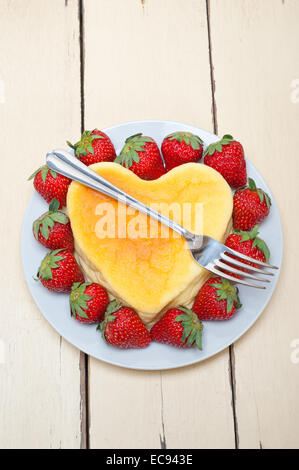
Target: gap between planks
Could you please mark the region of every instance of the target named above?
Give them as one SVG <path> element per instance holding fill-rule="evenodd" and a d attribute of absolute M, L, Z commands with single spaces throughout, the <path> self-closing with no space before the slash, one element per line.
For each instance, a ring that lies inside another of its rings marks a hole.
<path fill-rule="evenodd" d="M 89 356 L 81 351 L 80 354 L 80 362 L 79 366 L 80 370 L 80 408 L 81 430 L 81 436 L 80 449 L 89 449 L 90 445 L 89 432 Z M 84 133 L 85 123 L 85 110 L 84 87 L 84 58 L 85 54 L 84 47 L 84 5 L 83 0 L 78 0 L 78 11 L 79 33 L 80 70 L 80 103 L 81 125 L 81 133 Z"/>
<path fill-rule="evenodd" d="M 210 9 L 210 0 L 206 0 L 207 25 L 208 37 L 209 56 L 210 70 L 211 87 L 212 103 L 212 112 L 214 132 L 218 136 L 218 130 L 217 109 L 215 93 L 215 78 L 213 61 L 212 48 L 211 27 L 210 16 L 211 18 Z M 236 411 L 236 381 L 235 364 L 234 343 L 229 348 L 229 357 L 228 370 L 229 374 L 232 397 L 231 403 L 232 405 L 233 420 L 234 426 L 235 448 L 238 450 L 239 446 L 238 423 Z"/>

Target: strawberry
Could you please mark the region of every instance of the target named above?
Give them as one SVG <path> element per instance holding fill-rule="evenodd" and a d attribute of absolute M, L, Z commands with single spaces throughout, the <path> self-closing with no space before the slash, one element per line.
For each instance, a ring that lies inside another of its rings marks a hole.
<path fill-rule="evenodd" d="M 155 141 L 150 137 L 144 136 L 140 133 L 129 137 L 126 139 L 125 144 L 121 152 L 114 161 L 128 168 L 141 178 L 147 180 L 153 180 L 158 178 L 165 173 L 162 158 L 158 147 Z"/>
<path fill-rule="evenodd" d="M 74 249 L 74 241 L 69 219 L 67 215 L 60 211 L 58 211 L 59 201 L 54 198 L 49 207 L 49 211 L 45 213 L 33 222 L 33 233 L 35 238 L 44 246 L 52 250 L 62 248 L 72 252 Z"/>
<path fill-rule="evenodd" d="M 237 292 L 234 286 L 227 280 L 220 277 L 212 277 L 205 282 L 198 293 L 192 308 L 200 320 L 226 320 L 232 317 L 235 313 L 237 309 L 241 307 Z"/>
<path fill-rule="evenodd" d="M 204 163 L 218 171 L 221 174 L 231 187 L 236 188 L 246 185 L 247 180 L 246 163 L 244 157 L 243 146 L 230 135 L 225 134 L 220 141 L 209 145 L 204 154 Z"/>
<path fill-rule="evenodd" d="M 266 193 L 261 189 L 256 187 L 256 185 L 252 178 L 248 178 L 248 186 L 239 189 L 234 194 L 233 217 L 233 225 L 235 229 L 248 231 L 252 229 L 255 225 L 259 224 L 269 215 L 271 204 L 271 200 L 267 193 Z"/>
<path fill-rule="evenodd" d="M 114 161 L 116 155 L 114 147 L 109 137 L 103 132 L 99 130 L 95 129 L 92 131 L 84 131 L 81 137 L 81 140 L 74 144 L 67 141 L 67 143 L 75 152 L 77 158 L 87 165 L 104 161 Z"/>
<path fill-rule="evenodd" d="M 237 251 L 252 258 L 256 259 L 262 262 L 269 262 L 270 252 L 268 247 L 264 240 L 258 237 L 258 226 L 256 225 L 251 232 L 239 231 L 235 231 L 229 235 L 225 243 L 225 245 L 232 249 Z M 259 267 L 257 264 L 242 260 L 242 262 L 251 266 L 255 267 Z M 231 275 L 239 278 L 242 276 L 232 273 L 228 273 Z M 247 270 L 243 268 L 237 267 L 242 271 L 247 272 Z M 228 253 L 228 255 L 236 259 L 238 258 Z M 230 264 L 224 261 L 225 264 Z M 233 264 L 232 266 L 236 268 Z"/>
<path fill-rule="evenodd" d="M 95 283 L 81 283 L 77 282 L 73 284 L 70 296 L 70 303 L 71 313 L 79 322 L 91 324 L 92 323 L 99 323 L 103 318 L 109 302 L 109 298 L 106 289 L 99 284 Z"/>
<path fill-rule="evenodd" d="M 270 252 L 268 247 L 264 240 L 258 237 L 258 226 L 256 225 L 251 232 L 241 231 L 235 231 L 229 235 L 225 243 L 226 246 L 241 253 L 250 257 L 258 260 L 262 262 L 269 262 Z M 241 261 L 250 265 L 255 266 L 254 264 L 246 261 L 245 259 Z"/>
<path fill-rule="evenodd" d="M 192 162 L 196 162 L 200 160 L 202 156 L 203 152 L 203 142 L 198 136 L 188 132 L 175 132 L 165 137 L 162 143 L 161 149 L 164 160 L 166 167 L 166 171 L 169 171 L 173 168 L 182 164 Z"/>
<path fill-rule="evenodd" d="M 66 204 L 66 197 L 69 185 L 72 181 L 70 179 L 50 169 L 45 165 L 34 172 L 29 178 L 30 181 L 33 177 L 34 179 L 33 183 L 36 190 L 49 204 L 55 197 L 59 202 L 59 208 L 63 208 Z"/>
<path fill-rule="evenodd" d="M 187 348 L 194 345 L 201 350 L 202 348 L 202 332 L 203 326 L 194 312 L 186 307 L 179 307 L 177 308 L 173 308 L 167 311 L 163 316 L 151 329 L 151 336 L 153 341 L 159 342 L 183 348 Z"/>
<path fill-rule="evenodd" d="M 66 250 L 58 249 L 48 253 L 42 261 L 37 274 L 37 277 L 46 289 L 56 292 L 70 292 L 73 284 L 76 282 L 84 282 L 84 277 L 78 264 L 73 254 Z"/>
<path fill-rule="evenodd" d="M 149 345 L 151 341 L 150 335 L 147 329 L 135 311 L 128 307 L 122 306 L 115 300 L 109 303 L 109 304 L 105 313 L 104 321 L 97 327 L 101 330 L 103 338 L 110 344 L 118 348 L 126 349 L 131 348 L 143 348 Z"/>
<path fill-rule="evenodd" d="M 249 231 L 256 225 L 262 222 L 268 215 L 270 211 L 271 201 L 269 196 L 261 189 L 256 187 L 256 185 L 253 179 L 249 178 L 248 181 L 248 186 L 241 188 L 235 192 L 233 200 L 233 227 L 238 230 Z"/>

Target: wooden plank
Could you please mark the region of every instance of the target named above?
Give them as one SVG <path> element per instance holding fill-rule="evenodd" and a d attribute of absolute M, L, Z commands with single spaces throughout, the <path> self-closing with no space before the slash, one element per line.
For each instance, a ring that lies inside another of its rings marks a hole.
<path fill-rule="evenodd" d="M 200 364 L 173 371 L 167 371 L 162 374 L 162 386 L 164 402 L 163 407 L 165 433 L 167 448 L 183 448 L 187 449 L 202 448 L 235 448 L 235 442 L 232 407 L 232 393 L 230 383 L 229 363 L 228 350 Z"/>
<path fill-rule="evenodd" d="M 298 200 L 298 181 L 299 167 L 297 149 L 299 144 L 298 129 L 299 108 L 298 99 L 298 45 L 299 33 L 298 26 L 299 4 L 297 0 L 245 0 L 238 2 L 231 0 L 212 0 L 211 5 L 211 24 L 212 52 L 215 74 L 219 134 L 230 131 L 244 144 L 248 158 L 257 166 L 271 187 L 280 210 L 284 230 L 285 244 L 284 264 L 277 290 L 261 318 L 246 336 L 235 344 L 236 404 L 240 447 L 289 448 L 298 446 L 299 422 L 299 403 L 298 399 L 299 373 L 295 348 L 298 344 L 299 320 L 296 299 L 296 260 L 298 256 L 298 226 L 296 217 Z M 293 352 L 294 363 L 290 360 Z"/>
<path fill-rule="evenodd" d="M 85 94 L 85 128 L 103 127 L 129 120 L 152 118 L 182 121 L 212 130 L 213 126 L 206 9 L 206 1 L 156 0 L 109 0 L 91 0 L 84 2 Z M 90 443 L 93 448 L 143 447 L 147 448 L 168 447 L 234 447 L 234 435 L 228 367 L 228 352 L 226 351 L 213 360 L 190 368 L 160 374 L 125 370 L 107 365 L 95 360 L 90 360 L 89 392 L 90 402 Z"/>
<path fill-rule="evenodd" d="M 0 204 L 3 221 L 1 228 L 1 277 L 2 293 L 0 337 L 5 355 L 0 362 L 0 403 L 1 415 L 0 448 L 80 448 L 80 387 L 79 352 L 63 340 L 59 336 L 44 319 L 31 298 L 22 272 L 19 246 L 21 226 L 27 203 L 32 193 L 32 183 L 26 183 L 26 178 L 45 161 L 45 154 L 49 149 L 64 145 L 66 138 L 80 131 L 80 89 L 78 25 L 78 1 L 45 0 L 41 2 L 37 0 L 1 1 L 0 12 L 0 75 L 1 91 L 0 107 L 2 166 L 2 175 Z"/>

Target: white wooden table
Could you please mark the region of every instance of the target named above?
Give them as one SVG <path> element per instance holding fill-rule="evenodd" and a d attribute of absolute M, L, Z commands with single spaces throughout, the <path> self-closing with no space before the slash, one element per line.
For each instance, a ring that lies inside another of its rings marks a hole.
<path fill-rule="evenodd" d="M 299 447 L 299 341 L 298 278 L 297 272 L 298 258 L 299 94 L 299 0 L 121 0 L 0 0 L 0 66 L 1 218 L 0 419 L 0 448 L 86 448 L 249 448 Z M 284 265 L 276 292 L 262 316 L 246 335 L 229 349 L 200 364 L 178 370 L 162 372 L 143 372 L 121 369 L 86 357 L 60 337 L 43 318 L 27 290 L 20 261 L 20 233 L 23 216 L 33 187 L 25 178 L 43 162 L 46 152 L 51 148 L 65 145 L 65 139 L 76 141 L 82 129 L 102 128 L 124 121 L 147 118 L 168 119 L 186 122 L 220 134 L 230 132 L 243 143 L 248 157 L 265 177 L 273 192 L 281 212 L 285 241 Z"/>

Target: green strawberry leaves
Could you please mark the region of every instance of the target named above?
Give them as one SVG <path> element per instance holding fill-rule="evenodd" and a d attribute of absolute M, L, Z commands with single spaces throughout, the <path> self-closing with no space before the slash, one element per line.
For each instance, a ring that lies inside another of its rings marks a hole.
<path fill-rule="evenodd" d="M 103 338 L 106 342 L 105 333 L 107 323 L 115 321 L 116 317 L 117 316 L 112 314 L 116 312 L 122 307 L 122 306 L 120 302 L 115 299 L 108 304 L 105 314 L 104 320 L 98 325 L 97 330 L 100 330 Z"/>
<path fill-rule="evenodd" d="M 55 198 L 53 198 L 49 205 L 49 211 L 54 212 L 55 212 L 59 209 L 59 205 L 60 205 L 58 200 Z"/>
<path fill-rule="evenodd" d="M 256 187 L 256 183 L 255 182 L 252 178 L 248 178 L 248 188 L 252 190 L 253 191 L 257 192 L 257 193 L 259 197 L 262 204 L 265 198 L 265 201 L 268 209 L 270 208 L 271 204 L 271 200 L 268 194 L 261 189 Z"/>
<path fill-rule="evenodd" d="M 28 181 L 34 178 L 45 166 L 41 166 L 43 167 L 40 167 L 33 173 L 29 176 Z"/>
<path fill-rule="evenodd" d="M 85 291 L 87 286 L 91 285 L 91 282 L 83 283 L 79 283 L 77 282 L 73 284 L 72 289 L 70 296 L 70 303 L 71 315 L 75 317 L 77 315 L 83 318 L 89 318 L 85 311 L 89 309 L 87 302 L 93 298 L 85 293 Z"/>
<path fill-rule="evenodd" d="M 251 232 L 246 231 L 234 230 L 233 231 L 234 234 L 241 235 L 242 237 L 241 241 L 243 242 L 246 241 L 253 239 L 255 239 L 259 232 L 258 231 L 258 225 L 255 225 Z"/>
<path fill-rule="evenodd" d="M 125 166 L 126 168 L 130 168 L 134 162 L 139 164 L 139 156 L 138 152 L 142 152 L 145 151 L 145 146 L 147 142 L 153 142 L 153 139 L 149 137 L 143 136 L 142 133 L 138 133 L 131 136 L 126 139 L 125 144 L 121 152 L 114 161 L 115 162 Z"/>
<path fill-rule="evenodd" d="M 251 232 L 242 231 L 234 230 L 233 233 L 242 237 L 241 242 L 247 241 L 249 240 L 253 240 L 252 248 L 256 246 L 265 256 L 266 260 L 266 262 L 269 262 L 270 256 L 270 251 L 265 241 L 258 237 L 257 235 L 259 234 L 258 229 L 258 225 L 255 225 Z"/>
<path fill-rule="evenodd" d="M 52 271 L 52 269 L 55 269 L 59 267 L 59 266 L 58 262 L 66 258 L 65 257 L 58 254 L 64 249 L 58 249 L 56 250 L 50 251 L 44 258 L 38 270 L 37 277 L 39 279 L 42 277 L 43 280 L 48 280 L 53 278 Z"/>
<path fill-rule="evenodd" d="M 65 213 L 58 211 L 56 212 L 50 213 L 50 217 L 56 222 L 60 223 L 64 225 L 68 223 L 69 219 L 67 215 Z"/>
<path fill-rule="evenodd" d="M 257 189 L 255 181 L 251 178 L 248 178 L 248 187 L 254 191 L 258 190 Z"/>
<path fill-rule="evenodd" d="M 51 175 L 56 180 L 57 174 L 55 171 L 51 170 L 45 165 L 36 170 L 28 179 L 29 180 L 33 179 L 39 172 L 41 172 L 41 176 L 44 183 L 45 183 L 49 170 Z"/>
<path fill-rule="evenodd" d="M 51 170 L 47 167 L 44 167 L 41 172 L 41 176 L 44 183 L 45 183 L 49 170 L 51 175 L 55 180 L 57 176 L 57 173 L 55 171 Z"/>
<path fill-rule="evenodd" d="M 267 264 L 269 262 L 270 256 L 270 251 L 265 241 L 257 237 L 256 237 L 253 243 L 253 247 L 255 246 L 261 251 L 264 253 L 266 260 Z"/>
<path fill-rule="evenodd" d="M 242 305 L 240 302 L 237 292 L 234 286 L 227 280 L 221 277 L 222 283 L 218 283 L 218 282 L 211 284 L 210 285 L 216 288 L 216 296 L 219 301 L 222 300 L 226 300 L 227 302 L 227 313 L 230 313 L 232 311 L 234 304 L 237 309 L 241 307 Z"/>
<path fill-rule="evenodd" d="M 126 138 L 125 143 L 127 143 L 134 140 L 135 141 L 137 137 L 143 136 L 142 135 L 142 133 L 138 133 L 136 134 L 135 134 Z"/>
<path fill-rule="evenodd" d="M 34 222 L 33 226 L 34 228 L 34 233 L 37 239 L 38 238 L 38 234 L 39 228 L 42 235 L 45 239 L 48 239 L 49 237 L 50 229 L 52 229 L 54 225 L 55 222 L 52 220 L 50 216 L 47 215 L 43 217 L 42 221 L 38 221 Z"/>
<path fill-rule="evenodd" d="M 175 318 L 175 321 L 180 322 L 182 327 L 183 327 L 183 331 L 181 339 L 182 343 L 186 341 L 186 344 L 191 346 L 195 344 L 198 349 L 202 350 L 202 335 L 203 325 L 199 320 L 197 315 L 191 310 L 183 306 L 177 308 L 184 313 L 179 315 Z"/>
<path fill-rule="evenodd" d="M 68 216 L 62 212 L 57 210 L 59 207 L 59 201 L 54 198 L 51 202 L 49 206 L 49 211 L 43 215 L 33 222 L 33 231 L 36 239 L 38 240 L 38 235 L 40 230 L 41 235 L 47 240 L 48 240 L 50 232 L 53 228 L 55 222 L 65 225 L 69 222 Z"/>
<path fill-rule="evenodd" d="M 210 144 L 205 151 L 203 156 L 205 157 L 207 155 L 213 155 L 215 151 L 222 152 L 222 147 L 230 144 L 235 139 L 229 134 L 225 134 L 220 141 Z"/>
<path fill-rule="evenodd" d="M 108 304 L 105 314 L 105 320 L 107 317 L 107 319 L 114 313 L 119 310 L 122 306 L 120 302 L 115 299 Z M 109 321 L 111 321 L 110 319 Z"/>
<path fill-rule="evenodd" d="M 181 142 L 185 142 L 187 144 L 185 145 L 190 145 L 194 150 L 198 150 L 203 144 L 203 143 L 202 139 L 198 136 L 188 132 L 175 132 L 171 134 L 169 134 L 166 138 L 166 139 L 173 140 L 175 140 L 181 143 Z"/>
<path fill-rule="evenodd" d="M 94 149 L 92 145 L 93 141 L 97 139 L 104 139 L 105 137 L 101 135 L 95 134 L 91 134 L 97 129 L 95 129 L 91 131 L 84 131 L 79 142 L 72 144 L 68 141 L 66 142 L 68 146 L 69 146 L 75 151 L 75 155 L 79 158 L 81 157 L 79 156 L 86 156 L 88 152 L 89 153 L 94 154 Z"/>
<path fill-rule="evenodd" d="M 137 152 L 138 151 L 131 149 L 133 150 L 130 150 L 125 153 L 120 153 L 113 162 L 118 163 L 126 166 L 126 168 L 130 168 L 134 162 L 138 163 L 139 161 L 139 156 Z"/>

